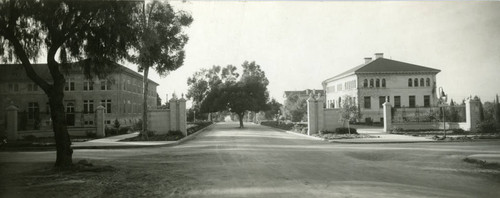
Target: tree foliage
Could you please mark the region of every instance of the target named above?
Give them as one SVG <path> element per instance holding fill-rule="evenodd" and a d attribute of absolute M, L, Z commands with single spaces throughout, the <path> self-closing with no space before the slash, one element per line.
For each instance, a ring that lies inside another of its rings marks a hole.
<path fill-rule="evenodd" d="M 302 98 L 297 95 L 289 95 L 285 101 L 284 108 L 284 114 L 287 119 L 291 119 L 292 122 L 296 122 L 305 121 L 307 120 L 307 100 L 306 98 Z"/>
<path fill-rule="evenodd" d="M 143 72 L 143 128 L 140 134 L 147 139 L 147 112 L 148 110 L 147 99 L 149 92 L 148 86 L 149 84 L 148 76 L 150 67 L 162 76 L 166 76 L 169 72 L 177 69 L 182 65 L 185 57 L 184 47 L 188 40 L 188 36 L 183 32 L 183 28 L 189 26 L 193 20 L 189 14 L 181 11 L 175 12 L 168 2 L 161 2 L 156 0 L 142 6 L 144 7 L 141 13 L 136 13 L 132 18 L 132 28 L 136 33 L 129 51 L 133 52 L 129 59 L 138 65 L 138 69 Z"/>
<path fill-rule="evenodd" d="M 274 119 L 280 119 L 275 116 L 279 115 L 281 113 L 281 109 L 283 105 L 282 104 L 278 102 L 277 102 L 274 98 L 270 100 L 267 105 L 268 106 L 268 110 L 264 112 L 265 114 L 265 119 L 271 120 Z"/>
<path fill-rule="evenodd" d="M 352 97 L 348 96 L 344 96 L 342 102 L 342 104 L 340 108 L 340 121 L 343 122 L 343 126 L 346 122 L 347 123 L 347 127 L 349 131 L 349 135 L 350 133 L 350 122 L 352 122 L 358 119 L 360 119 L 361 115 L 358 107 L 356 103 Z"/>
<path fill-rule="evenodd" d="M 131 46 L 135 33 L 131 28 L 130 24 L 132 13 L 138 12 L 138 4 L 134 2 L 97 1 L 90 3 L 82 1 L 63 1 L 59 0 L 41 1 L 4 0 L 0 2 L 0 55 L 4 61 L 20 63 L 29 78 L 41 88 L 48 97 L 51 111 L 51 116 L 57 152 L 56 166 L 64 167 L 72 165 L 72 154 L 71 143 L 67 130 L 65 113 L 63 104 L 65 79 L 64 73 L 69 71 L 70 66 L 82 66 L 87 77 L 94 73 L 102 73 L 103 68 L 117 66 L 111 62 L 128 57 L 127 49 Z M 47 67 L 53 79 L 47 80 L 43 79 L 35 71 L 32 66 L 42 54 L 46 57 Z M 87 59 L 85 64 L 69 64 L 70 61 L 77 61 Z"/>
<path fill-rule="evenodd" d="M 231 75 L 224 75 L 225 81 L 211 87 L 206 96 L 201 102 L 200 108 L 202 112 L 218 112 L 227 110 L 238 115 L 240 123 L 240 127 L 243 127 L 243 117 L 246 111 L 252 111 L 254 112 L 263 110 L 267 110 L 267 102 L 269 98 L 267 87 L 269 83 L 263 70 L 254 62 L 249 62 L 245 61 L 242 66 L 243 68 L 243 74 L 236 82 L 234 77 L 239 75 L 234 75 L 229 71 L 236 71 L 231 66 L 227 73 Z"/>

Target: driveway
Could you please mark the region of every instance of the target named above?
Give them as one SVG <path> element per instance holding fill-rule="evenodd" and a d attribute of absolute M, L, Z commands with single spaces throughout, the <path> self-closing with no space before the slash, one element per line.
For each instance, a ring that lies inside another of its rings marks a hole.
<path fill-rule="evenodd" d="M 115 167 L 117 171 L 101 173 L 97 176 L 78 176 L 78 184 L 52 185 L 45 183 L 45 188 L 26 188 L 26 176 L 18 182 L 1 183 L 9 184 L 10 194 L 21 193 L 26 197 L 44 192 L 45 196 L 110 197 L 259 197 L 422 197 L 500 197 L 500 171 L 496 169 L 485 169 L 473 164 L 466 163 L 462 159 L 472 154 L 500 154 L 500 145 L 498 141 L 486 142 L 391 144 L 338 144 L 315 140 L 281 132 L 268 127 L 247 123 L 243 129 L 239 129 L 237 123 L 219 123 L 212 126 L 194 139 L 182 145 L 165 148 L 154 148 L 103 150 L 77 150 L 74 155 L 75 161 L 79 159 L 87 159 L 96 164 L 109 164 Z M 54 152 L 34 152 L 12 153 L 0 152 L 1 167 L 6 169 L 14 166 L 28 169 L 22 164 L 37 163 L 51 163 L 54 157 Z"/>

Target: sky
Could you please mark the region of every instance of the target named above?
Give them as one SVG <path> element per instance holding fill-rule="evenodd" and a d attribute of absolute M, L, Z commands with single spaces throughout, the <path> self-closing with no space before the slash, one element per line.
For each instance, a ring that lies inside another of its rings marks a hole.
<path fill-rule="evenodd" d="M 193 24 L 185 30 L 190 39 L 185 47 L 186 55 L 184 65 L 163 78 L 150 71 L 150 78 L 161 85 L 156 89 L 164 102 L 167 93 L 170 98 L 174 92 L 179 96 L 188 92 L 187 78 L 202 68 L 208 68 L 214 65 L 225 66 L 231 64 L 239 67 L 245 61 L 254 61 L 261 66 L 270 82 L 268 87 L 271 97 L 283 102 L 283 91 L 311 89 L 322 89 L 321 82 L 326 79 L 363 63 L 365 57 L 374 57 L 374 53 L 385 53 L 383 57 L 442 70 L 437 76 L 437 86 L 442 87 L 449 97 L 459 101 L 467 97 L 477 95 L 484 101 L 492 101 L 495 95 L 500 93 L 500 2 L 455 2 L 443 1 L 439 2 L 395 1 L 358 1 L 354 2 L 340 1 L 213 1 L 170 1 L 175 9 L 189 12 L 194 18 Z M 129 66 L 135 70 L 136 66 Z"/>

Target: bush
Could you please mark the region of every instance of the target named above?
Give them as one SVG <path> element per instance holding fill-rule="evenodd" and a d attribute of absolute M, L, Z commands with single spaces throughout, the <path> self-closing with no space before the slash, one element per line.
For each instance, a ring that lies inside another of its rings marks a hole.
<path fill-rule="evenodd" d="M 113 127 L 117 129 L 121 128 L 120 127 L 120 123 L 116 118 L 113 123 Z"/>
<path fill-rule="evenodd" d="M 261 122 L 261 125 L 277 128 L 284 130 L 292 130 L 292 129 L 295 125 L 293 123 L 289 123 L 279 122 L 279 123 L 276 121 L 264 121 L 266 122 Z"/>
<path fill-rule="evenodd" d="M 464 130 L 459 128 L 460 129 L 452 129 L 452 132 L 455 134 L 462 134 L 466 132 Z"/>
<path fill-rule="evenodd" d="M 142 119 L 139 119 L 138 122 L 135 123 L 132 128 L 133 128 L 134 131 L 142 131 Z"/>
<path fill-rule="evenodd" d="M 118 131 L 118 134 L 127 134 L 131 129 L 131 127 L 120 127 Z"/>
<path fill-rule="evenodd" d="M 105 130 L 105 136 L 113 136 L 118 134 L 118 129 L 116 128 L 110 128 L 106 127 Z"/>
<path fill-rule="evenodd" d="M 187 129 L 187 134 L 189 135 L 196 132 L 197 131 L 207 126 L 212 124 L 214 122 L 209 122 L 210 121 L 206 122 L 199 122 L 193 123 L 196 125 Z"/>
<path fill-rule="evenodd" d="M 477 128 L 478 132 L 483 133 L 497 133 L 497 124 L 492 121 L 483 121 L 477 124 Z"/>
<path fill-rule="evenodd" d="M 349 134 L 349 130 L 351 134 L 358 134 L 356 129 L 355 128 L 339 127 L 340 128 L 336 128 L 335 131 L 336 134 Z"/>
<path fill-rule="evenodd" d="M 36 140 L 36 136 L 32 135 L 26 135 L 28 136 L 23 136 L 23 139 L 27 141 L 31 141 L 32 142 Z"/>
<path fill-rule="evenodd" d="M 84 133 L 86 133 L 86 137 L 91 138 L 96 138 L 97 136 L 98 135 L 94 132 L 90 130 L 88 130 Z"/>

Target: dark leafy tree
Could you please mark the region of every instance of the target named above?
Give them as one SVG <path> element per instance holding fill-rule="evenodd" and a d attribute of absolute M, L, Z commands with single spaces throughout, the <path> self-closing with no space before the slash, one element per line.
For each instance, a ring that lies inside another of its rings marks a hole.
<path fill-rule="evenodd" d="M 242 66 L 243 68 L 243 74 L 238 81 L 229 80 L 214 87 L 209 91 L 205 99 L 201 103 L 201 112 L 219 112 L 227 110 L 237 115 L 240 123 L 240 127 L 243 128 L 243 119 L 245 112 L 250 111 L 256 112 L 262 110 L 267 110 L 267 102 L 269 98 L 269 94 L 267 90 L 267 86 L 269 82 L 266 77 L 264 71 L 262 71 L 259 65 L 255 64 L 255 62 L 244 62 Z M 235 71 L 235 68 L 230 70 Z"/>
<path fill-rule="evenodd" d="M 131 14 L 137 12 L 137 3 L 131 2 L 96 1 L 91 3 L 80 1 L 61 1 L 57 0 L 45 1 L 4 0 L 0 2 L 0 56 L 4 61 L 21 63 L 28 77 L 42 89 L 48 97 L 57 153 L 55 167 L 67 167 L 72 165 L 72 152 L 71 143 L 68 133 L 65 112 L 63 102 L 65 81 L 65 72 L 69 70 L 71 66 L 83 67 L 83 71 L 87 77 L 109 71 L 103 68 L 117 66 L 111 62 L 128 57 L 127 51 L 135 34 L 130 28 Z M 33 69 L 33 65 L 41 56 L 43 51 L 45 55 L 48 69 L 52 78 L 48 80 L 44 79 Z M 84 60 L 82 64 L 69 64 L 70 61 Z"/>
<path fill-rule="evenodd" d="M 280 119 L 277 117 L 275 117 L 281 113 L 282 112 L 280 112 L 283 105 L 282 104 L 278 102 L 273 98 L 267 105 L 269 110 L 265 111 L 265 118 L 268 119 Z"/>
<path fill-rule="evenodd" d="M 148 109 L 147 100 L 149 93 L 148 87 L 149 83 L 148 76 L 150 68 L 154 69 L 161 76 L 165 76 L 170 72 L 182 66 L 185 56 L 184 47 L 188 40 L 188 36 L 182 30 L 191 24 L 193 20 L 189 14 L 179 11 L 176 13 L 168 2 L 161 2 L 156 0 L 143 6 L 142 13 L 137 13 L 133 18 L 133 29 L 138 32 L 131 49 L 133 53 L 130 59 L 133 63 L 139 64 L 139 71 L 143 72 L 143 125 L 141 133 L 141 137 L 147 138 L 147 113 Z"/>

